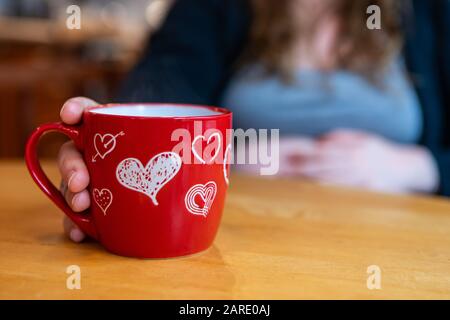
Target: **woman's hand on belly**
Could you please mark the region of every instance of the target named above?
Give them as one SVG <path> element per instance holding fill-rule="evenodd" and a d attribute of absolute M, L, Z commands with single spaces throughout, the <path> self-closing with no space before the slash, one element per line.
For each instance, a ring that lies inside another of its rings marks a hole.
<path fill-rule="evenodd" d="M 291 175 L 299 175 L 323 183 L 363 188 L 384 192 L 406 193 L 411 192 L 431 192 L 436 190 L 439 181 L 437 167 L 428 149 L 413 145 L 401 145 L 388 141 L 382 137 L 361 131 L 345 130 L 338 130 L 325 135 L 311 143 L 308 148 L 282 148 L 283 141 L 280 145 L 280 172 Z M 293 147 L 296 143 L 290 142 Z M 282 159 L 289 159 L 287 162 Z"/>

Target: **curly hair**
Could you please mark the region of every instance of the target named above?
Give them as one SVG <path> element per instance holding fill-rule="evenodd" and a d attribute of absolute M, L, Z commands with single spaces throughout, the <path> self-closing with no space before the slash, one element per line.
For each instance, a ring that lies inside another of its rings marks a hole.
<path fill-rule="evenodd" d="M 334 50 L 337 67 L 362 74 L 370 79 L 375 79 L 377 74 L 389 63 L 394 55 L 398 53 L 402 41 L 401 30 L 401 5 L 403 1 L 397 0 L 327 0 L 320 15 L 331 15 L 339 20 L 339 29 Z M 249 41 L 243 57 L 243 62 L 261 62 L 269 73 L 275 73 L 285 78 L 289 78 L 294 68 L 294 61 L 290 57 L 296 41 L 300 39 L 308 41 L 321 21 L 319 17 L 308 18 L 309 21 L 301 21 L 293 15 L 293 5 L 310 0 L 249 0 L 252 9 L 253 21 L 250 31 Z M 365 25 L 368 17 L 366 10 L 371 5 L 378 5 L 381 10 L 382 29 L 371 30 Z"/>

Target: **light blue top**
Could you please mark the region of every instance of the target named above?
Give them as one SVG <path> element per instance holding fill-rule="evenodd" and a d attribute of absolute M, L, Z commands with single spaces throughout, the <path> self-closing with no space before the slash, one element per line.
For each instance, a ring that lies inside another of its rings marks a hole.
<path fill-rule="evenodd" d="M 398 62 L 392 65 L 382 77 L 381 86 L 375 86 L 359 75 L 344 71 L 336 71 L 325 75 L 315 71 L 297 71 L 292 84 L 286 84 L 275 76 L 261 76 L 262 66 L 246 67 L 233 78 L 223 97 L 222 105 L 234 112 L 233 122 L 236 128 L 272 129 L 279 128 L 281 135 L 298 135 L 317 136 L 338 128 L 357 129 L 371 132 L 401 143 L 410 143 L 417 142 L 422 131 L 422 116 L 419 101 L 413 88 L 407 79 L 402 63 Z"/>

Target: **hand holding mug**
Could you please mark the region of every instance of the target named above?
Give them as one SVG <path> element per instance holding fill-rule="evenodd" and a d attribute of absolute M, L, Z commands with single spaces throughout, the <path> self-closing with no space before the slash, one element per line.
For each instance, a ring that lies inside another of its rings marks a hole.
<path fill-rule="evenodd" d="M 226 150 L 230 147 L 231 114 L 228 110 L 214 107 L 168 104 L 122 104 L 98 105 L 88 99 L 78 98 L 67 101 L 60 115 L 66 123 L 54 123 L 42 125 L 33 132 L 27 143 L 25 157 L 30 174 L 41 189 L 74 223 L 79 230 L 66 222 L 65 226 L 73 240 L 81 241 L 85 234 L 98 241 L 108 250 L 120 255 L 144 258 L 160 258 L 187 255 L 205 250 L 212 244 L 220 224 L 228 182 L 228 167 L 225 161 Z M 63 181 L 64 197 L 43 172 L 37 157 L 37 146 L 41 135 L 54 130 L 66 135 L 73 141 L 62 146 L 58 161 Z"/>
<path fill-rule="evenodd" d="M 76 212 L 81 212 L 87 210 L 90 205 L 90 197 L 87 188 L 89 184 L 89 174 L 81 153 L 76 148 L 73 141 L 69 141 L 60 148 L 57 161 L 62 180 L 61 182 L 62 192 L 69 206 Z M 60 116 L 62 121 L 66 124 L 71 125 L 75 125 L 81 122 L 84 110 L 88 107 L 98 105 L 94 100 L 82 97 L 76 97 L 68 100 L 61 109 Z M 75 242 L 80 242 L 85 238 L 85 234 L 65 215 L 63 218 L 63 225 L 65 233 Z"/>

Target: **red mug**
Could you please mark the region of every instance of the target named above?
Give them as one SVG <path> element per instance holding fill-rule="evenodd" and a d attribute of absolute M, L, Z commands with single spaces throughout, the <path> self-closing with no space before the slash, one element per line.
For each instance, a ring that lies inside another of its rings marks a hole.
<path fill-rule="evenodd" d="M 71 126 L 60 123 L 45 124 L 35 129 L 27 142 L 25 156 L 27 166 L 33 179 L 44 193 L 85 233 L 98 241 L 109 251 L 118 255 L 143 258 L 164 258 L 188 255 L 206 250 L 213 242 L 220 223 L 228 184 L 229 167 L 227 161 L 231 147 L 230 141 L 231 137 L 232 113 L 223 108 L 188 105 L 165 104 L 108 104 L 85 109 L 81 125 Z M 70 137 L 82 153 L 90 176 L 89 192 L 91 197 L 91 206 L 85 213 L 73 212 L 58 189 L 52 184 L 43 171 L 37 157 L 37 147 L 40 137 L 48 131 L 57 131 Z"/>

